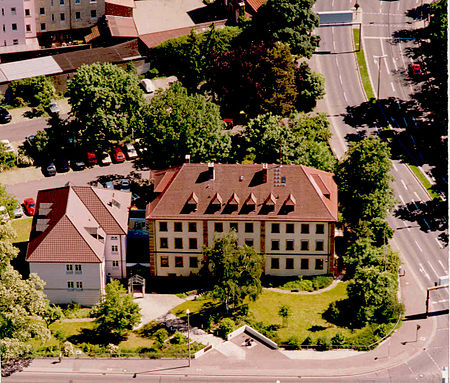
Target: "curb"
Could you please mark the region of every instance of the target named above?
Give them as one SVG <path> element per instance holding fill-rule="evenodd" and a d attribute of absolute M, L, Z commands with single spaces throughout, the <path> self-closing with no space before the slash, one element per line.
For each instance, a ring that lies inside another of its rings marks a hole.
<path fill-rule="evenodd" d="M 411 168 L 407 163 L 406 166 L 409 171 L 413 176 L 414 178 L 426 194 L 429 198 L 429 201 L 433 200 L 429 192 L 426 188 L 418 178 L 415 174 Z M 418 168 L 420 172 L 421 171 L 422 173 L 422 171 L 419 166 Z"/>

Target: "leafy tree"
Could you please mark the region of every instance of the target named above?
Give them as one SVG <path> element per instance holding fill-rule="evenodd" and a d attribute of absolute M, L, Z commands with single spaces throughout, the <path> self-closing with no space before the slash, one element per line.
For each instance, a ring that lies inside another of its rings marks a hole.
<path fill-rule="evenodd" d="M 105 294 L 101 301 L 92 310 L 92 314 L 96 318 L 97 330 L 102 335 L 115 337 L 115 341 L 126 335 L 127 331 L 131 329 L 141 321 L 140 306 L 134 302 L 132 296 L 130 296 L 118 280 L 113 280 L 105 286 Z"/>
<path fill-rule="evenodd" d="M 83 65 L 75 72 L 74 76 L 68 83 L 68 91 L 69 101 L 72 107 L 71 112 L 73 119 L 74 130 L 82 140 L 83 145 L 92 149 L 105 148 L 110 140 L 121 140 L 125 137 L 142 128 L 147 106 L 143 93 L 138 84 L 138 79 L 134 73 L 129 73 L 115 65 L 108 63 L 102 64 L 97 63 L 90 65 Z"/>
<path fill-rule="evenodd" d="M 256 252 L 252 247 L 246 246 L 239 246 L 237 237 L 235 233 L 231 232 L 215 240 L 213 246 L 204 249 L 203 253 L 205 261 L 201 271 L 211 288 L 213 296 L 220 299 L 225 305 L 228 312 L 230 305 L 233 305 L 235 309 L 243 303 L 245 299 L 255 300 L 262 291 L 261 283 L 260 279 L 264 262 L 264 257 Z"/>
<path fill-rule="evenodd" d="M 231 140 L 228 134 L 223 131 L 225 124 L 221 119 L 219 107 L 200 94 L 188 95 L 187 90 L 179 83 L 174 83 L 168 90 L 157 92 L 150 106 L 147 126 L 143 129 L 142 134 L 144 140 L 149 149 L 150 162 L 155 166 L 162 167 L 177 165 L 182 163 L 186 154 L 190 154 L 193 162 L 219 161 L 226 159 L 230 150 Z"/>
<path fill-rule="evenodd" d="M 61 307 L 53 305 L 49 305 L 45 311 L 42 316 L 46 324 L 47 328 L 53 323 L 54 323 L 59 320 L 61 320 L 64 316 L 63 312 L 61 308 Z"/>
<path fill-rule="evenodd" d="M 55 95 L 55 88 L 50 78 L 42 76 L 27 78 L 11 82 L 9 89 L 10 103 L 14 106 L 22 106 L 27 104 L 33 107 L 40 106 L 47 106 Z"/>
<path fill-rule="evenodd" d="M 358 267 L 375 266 L 383 266 L 383 260 L 382 249 L 373 245 L 373 243 L 371 239 L 365 237 L 361 237 L 354 241 L 348 248 L 345 255 L 344 259 L 346 267 L 346 276 L 349 278 L 353 278 Z"/>
<path fill-rule="evenodd" d="M 48 306 L 48 302 L 45 298 L 43 290 L 45 283 L 35 274 L 30 274 L 29 279 L 23 279 L 19 273 L 11 266 L 10 261 L 17 256 L 18 249 L 13 246 L 12 242 L 15 237 L 15 232 L 9 224 L 0 224 L 0 351 L 3 362 L 23 355 L 31 350 L 30 340 L 35 339 L 45 341 L 49 339 L 50 333 L 41 323 L 36 321 L 33 317 L 43 314 Z"/>
<path fill-rule="evenodd" d="M 319 37 L 312 35 L 313 29 L 319 25 L 319 17 L 311 10 L 316 0 L 267 0 L 258 10 L 257 14 L 252 19 L 251 30 L 253 38 L 265 41 L 280 41 L 289 45 L 293 54 L 305 57 L 310 58 L 315 49 L 319 44 Z"/>
<path fill-rule="evenodd" d="M 6 146 L 5 144 L 0 142 L 0 172 L 10 168 L 14 166 L 16 162 L 16 156 L 14 152 L 8 151 L 6 150 Z"/>
<path fill-rule="evenodd" d="M 370 136 L 359 142 L 351 144 L 345 158 L 338 164 L 337 177 L 340 195 L 341 210 L 344 218 L 347 223 L 355 225 L 361 220 L 370 221 L 375 218 L 385 218 L 394 205 L 395 202 L 391 185 L 392 176 L 389 173 L 392 166 L 390 158 L 390 151 L 386 143 L 381 142 L 378 138 Z"/>
<path fill-rule="evenodd" d="M 7 192 L 5 188 L 0 183 L 0 206 L 5 206 L 11 217 L 12 215 L 13 217 L 13 211 L 16 207 L 17 203 L 17 200 L 11 194 Z"/>
<path fill-rule="evenodd" d="M 296 101 L 296 109 L 302 111 L 307 112 L 311 111 L 315 108 L 317 100 L 322 99 L 325 94 L 325 79 L 322 75 L 312 71 L 307 62 L 303 60 L 295 71 L 295 82 L 298 94 Z"/>
<path fill-rule="evenodd" d="M 290 306 L 285 304 L 280 306 L 278 311 L 278 315 L 282 318 L 283 324 L 285 326 L 287 325 L 288 319 L 292 314 L 292 310 Z"/>

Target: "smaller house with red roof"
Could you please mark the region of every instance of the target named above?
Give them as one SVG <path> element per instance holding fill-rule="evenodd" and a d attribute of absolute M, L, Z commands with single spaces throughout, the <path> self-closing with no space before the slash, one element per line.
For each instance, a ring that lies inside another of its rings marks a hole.
<path fill-rule="evenodd" d="M 30 272 L 35 273 L 46 282 L 45 292 L 51 303 L 78 303 L 82 305 L 94 305 L 103 293 L 106 281 L 110 277 L 119 279 L 126 278 L 126 237 L 128 229 L 128 215 L 131 202 L 131 193 L 88 186 L 69 186 L 38 191 L 36 205 L 36 213 L 33 219 L 26 259 L 30 266 Z"/>

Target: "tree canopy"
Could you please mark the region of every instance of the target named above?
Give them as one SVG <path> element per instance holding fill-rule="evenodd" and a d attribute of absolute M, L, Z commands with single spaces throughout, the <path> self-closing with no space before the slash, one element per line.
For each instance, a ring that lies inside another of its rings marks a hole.
<path fill-rule="evenodd" d="M 55 96 L 55 88 L 50 78 L 43 76 L 27 78 L 11 82 L 8 92 L 8 96 L 10 97 L 10 104 L 14 106 L 22 106 L 27 104 L 33 107 L 41 106 L 46 107 Z"/>
<path fill-rule="evenodd" d="M 71 113 L 74 120 L 70 122 L 74 125 L 73 131 L 77 132 L 78 137 L 83 139 L 80 143 L 91 149 L 105 148 L 105 144 L 110 140 L 121 140 L 125 137 L 142 128 L 147 105 L 142 91 L 139 86 L 137 77 L 135 73 L 126 71 L 115 65 L 108 63 L 102 64 L 96 63 L 91 65 L 83 65 L 75 72 L 74 76 L 68 83 L 68 90 L 69 102 L 72 107 Z"/>
<path fill-rule="evenodd" d="M 142 131 L 142 136 L 149 149 L 150 164 L 160 168 L 181 164 L 184 160 L 184 155 L 189 154 L 193 162 L 206 162 L 211 161 L 218 162 L 227 158 L 231 144 L 231 140 L 228 134 L 224 132 L 225 124 L 220 115 L 219 107 L 204 96 L 197 94 L 189 95 L 184 87 L 179 83 L 174 83 L 166 90 L 157 92 L 151 102 L 146 126 Z"/>
<path fill-rule="evenodd" d="M 203 251 L 205 261 L 201 272 L 206 278 L 207 283 L 210 284 L 213 296 L 220 299 L 225 305 L 228 311 L 230 304 L 236 308 L 240 306 L 247 297 L 254 301 L 262 291 L 261 282 L 260 278 L 262 273 L 264 261 L 264 257 L 256 252 L 253 248 L 245 245 L 239 247 L 236 233 L 232 232 L 224 234 L 222 238 L 216 238 L 212 247 L 205 248 Z"/>

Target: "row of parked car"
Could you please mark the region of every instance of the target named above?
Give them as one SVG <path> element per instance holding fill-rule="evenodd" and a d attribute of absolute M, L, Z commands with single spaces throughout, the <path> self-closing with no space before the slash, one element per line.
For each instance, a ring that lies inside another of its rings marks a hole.
<path fill-rule="evenodd" d="M 54 162 L 49 163 L 44 170 L 47 176 L 54 176 L 57 172 L 61 173 L 69 171 L 71 168 L 75 170 L 83 170 L 87 166 L 93 166 L 97 164 L 101 166 L 109 166 L 112 162 L 117 163 L 121 163 L 127 160 L 132 160 L 138 157 L 137 153 L 134 147 L 131 143 L 127 143 L 123 148 L 117 147 L 113 148 L 110 153 L 105 151 L 98 153 L 90 152 L 86 152 L 84 156 L 74 158 L 69 162 L 68 158 L 60 157 Z"/>

